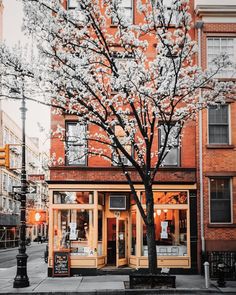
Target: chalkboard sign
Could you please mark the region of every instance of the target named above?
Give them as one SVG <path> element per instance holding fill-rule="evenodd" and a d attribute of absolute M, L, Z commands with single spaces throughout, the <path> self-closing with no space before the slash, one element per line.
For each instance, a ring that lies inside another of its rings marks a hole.
<path fill-rule="evenodd" d="M 58 252 L 54 252 L 53 259 L 53 276 L 70 276 L 70 253 L 67 251 L 56 251 Z"/>

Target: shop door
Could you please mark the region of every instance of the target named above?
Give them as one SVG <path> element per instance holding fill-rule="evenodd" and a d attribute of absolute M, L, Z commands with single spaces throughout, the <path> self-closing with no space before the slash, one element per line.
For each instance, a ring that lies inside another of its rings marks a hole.
<path fill-rule="evenodd" d="M 127 234 L 127 219 L 123 219 L 117 218 L 116 223 L 117 223 L 116 230 L 116 265 L 117 267 L 125 265 L 129 264 L 128 263 L 127 254 L 127 241 L 128 243 Z"/>

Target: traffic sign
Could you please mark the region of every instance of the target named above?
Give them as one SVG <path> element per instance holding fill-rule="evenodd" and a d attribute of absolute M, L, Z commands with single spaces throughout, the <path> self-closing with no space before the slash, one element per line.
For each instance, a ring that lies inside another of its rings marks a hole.
<path fill-rule="evenodd" d="M 28 186 L 26 189 L 26 193 L 29 194 L 33 194 L 37 193 L 37 186 Z M 13 186 L 12 189 L 13 193 L 17 193 L 20 194 L 21 192 L 21 186 Z"/>
<path fill-rule="evenodd" d="M 37 192 L 37 186 L 28 186 L 27 189 L 27 193 L 34 194 Z"/>
<path fill-rule="evenodd" d="M 12 189 L 13 193 L 21 193 L 21 186 L 13 186 Z"/>

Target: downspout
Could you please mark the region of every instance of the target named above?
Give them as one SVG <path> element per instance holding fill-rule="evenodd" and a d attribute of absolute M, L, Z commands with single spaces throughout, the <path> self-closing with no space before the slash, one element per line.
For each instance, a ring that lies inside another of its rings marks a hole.
<path fill-rule="evenodd" d="M 204 204 L 203 183 L 203 150 L 202 145 L 203 147 L 202 128 L 202 110 L 200 110 L 199 113 L 199 179 L 200 199 L 200 222 L 201 242 L 201 246 L 202 254 L 206 253 L 205 252 L 205 247 L 204 226 Z M 197 23 L 196 21 L 196 26 L 198 34 L 198 65 L 201 69 L 202 64 L 201 61 L 202 54 L 201 47 L 201 36 L 203 25 L 204 24 L 202 21 L 198 21 Z M 202 102 L 202 97 L 201 88 L 199 91 L 199 103 L 201 106 Z"/>

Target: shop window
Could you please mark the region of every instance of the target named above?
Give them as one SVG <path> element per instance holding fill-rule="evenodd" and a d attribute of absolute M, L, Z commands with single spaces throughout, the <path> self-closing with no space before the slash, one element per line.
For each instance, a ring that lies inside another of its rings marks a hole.
<path fill-rule="evenodd" d="M 232 221 L 231 210 L 231 191 L 230 178 L 210 178 L 210 222 L 213 223 L 231 223 Z"/>
<path fill-rule="evenodd" d="M 154 204 L 158 205 L 159 204 L 173 204 L 171 205 L 178 204 L 188 204 L 187 191 L 155 191 L 157 192 L 153 192 L 153 194 Z M 142 203 L 143 204 L 147 203 L 146 202 L 146 199 L 145 194 L 143 191 L 141 195 Z"/>
<path fill-rule="evenodd" d="M 232 37 L 211 37 L 207 38 L 207 56 L 208 68 L 212 70 L 216 70 L 217 69 L 215 64 L 214 63 L 214 59 L 221 54 L 226 54 L 228 55 L 231 62 L 234 62 L 236 59 L 236 38 Z M 217 78 L 234 78 L 235 76 L 235 70 L 232 65 L 222 68 L 216 75 Z"/>
<path fill-rule="evenodd" d="M 93 192 L 87 192 L 79 191 L 77 192 L 71 191 L 67 192 L 54 192 L 53 197 L 53 203 L 56 204 L 93 204 L 94 202 Z"/>
<path fill-rule="evenodd" d="M 180 155 L 179 136 L 179 130 L 177 126 L 173 126 L 170 131 L 164 153 L 165 156 L 162 162 L 163 167 L 164 166 L 179 166 L 180 164 Z M 167 135 L 166 134 L 165 126 L 161 124 L 160 129 L 159 143 L 159 147 L 160 153 L 163 148 L 165 139 Z"/>
<path fill-rule="evenodd" d="M 131 255 L 136 255 L 136 211 L 132 211 L 131 214 L 131 223 L 132 221 L 131 228 L 131 236 L 132 234 L 131 239 Z"/>
<path fill-rule="evenodd" d="M 229 126 L 228 105 L 220 105 L 218 106 L 210 106 L 208 110 L 208 118 L 209 138 L 209 144 L 229 144 Z"/>
<path fill-rule="evenodd" d="M 93 210 L 82 209 L 80 210 L 75 209 L 69 210 L 54 210 L 54 250 L 59 250 L 68 249 L 72 255 L 86 256 L 90 256 L 95 254 L 97 250 L 93 248 L 93 231 L 94 233 L 93 224 Z"/>
<path fill-rule="evenodd" d="M 124 17 L 126 22 L 128 22 L 128 24 L 133 24 L 133 0 L 121 0 L 119 5 L 123 10 L 122 18 L 123 17 Z M 113 17 L 115 18 L 112 18 L 112 24 L 116 25 L 118 22 L 117 18 Z"/>
<path fill-rule="evenodd" d="M 87 148 L 86 133 L 86 126 L 78 123 L 76 122 L 67 122 L 66 125 L 66 164 L 69 165 L 86 165 L 86 159 L 87 161 L 86 152 Z"/>
<path fill-rule="evenodd" d="M 157 256 L 187 256 L 187 210 L 177 209 L 156 209 L 154 215 L 155 232 L 156 240 L 156 246 Z M 148 251 L 146 231 L 146 226 L 147 225 L 143 224 L 143 239 L 142 256 L 148 256 Z"/>

